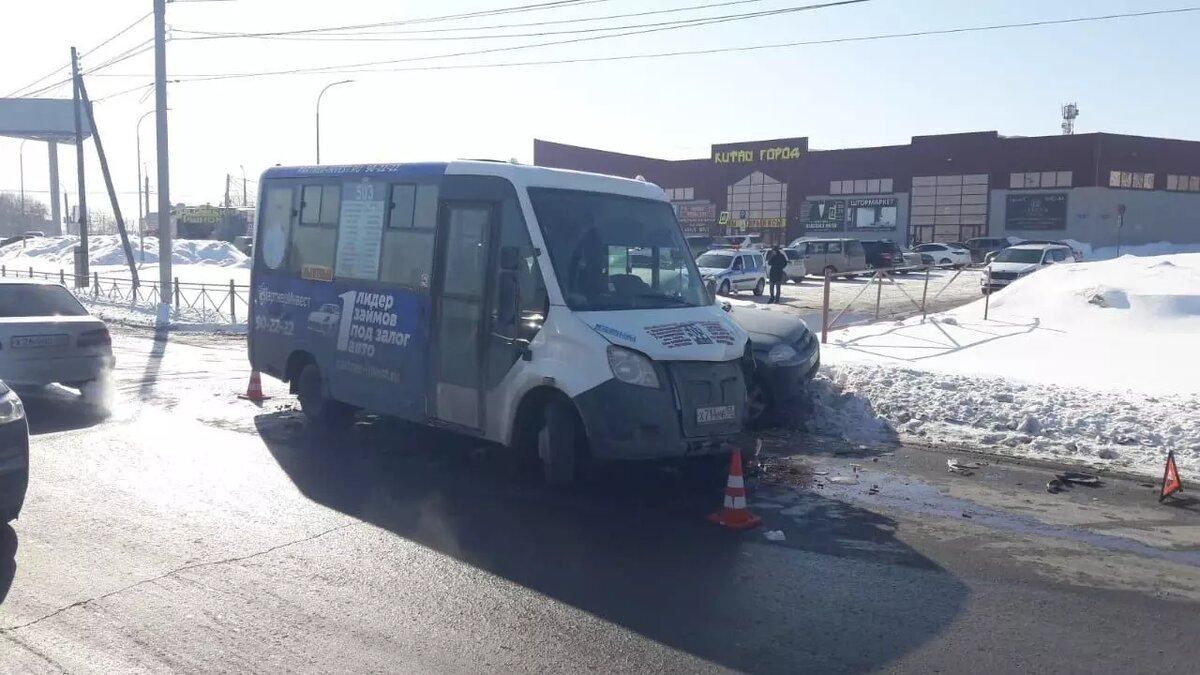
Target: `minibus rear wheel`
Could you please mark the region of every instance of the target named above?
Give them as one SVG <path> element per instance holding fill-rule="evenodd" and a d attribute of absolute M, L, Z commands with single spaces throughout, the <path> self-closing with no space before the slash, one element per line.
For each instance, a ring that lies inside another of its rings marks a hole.
<path fill-rule="evenodd" d="M 310 362 L 303 367 L 297 380 L 297 393 L 302 412 L 311 421 L 327 428 L 345 428 L 353 422 L 355 411 L 353 407 L 328 397 L 327 389 L 318 366 Z"/>

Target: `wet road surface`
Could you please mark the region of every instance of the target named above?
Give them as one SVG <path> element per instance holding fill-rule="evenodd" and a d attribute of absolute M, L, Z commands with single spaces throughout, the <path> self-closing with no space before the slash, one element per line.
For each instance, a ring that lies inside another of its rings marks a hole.
<path fill-rule="evenodd" d="M 843 447 L 817 439 L 767 438 L 767 473 L 748 481 L 751 499 L 766 526 L 740 535 L 718 529 L 703 519 L 720 501 L 720 478 L 660 467 L 610 467 L 576 490 L 554 491 L 539 486 L 516 457 L 457 437 L 390 420 L 366 419 L 341 436 L 312 433 L 278 383 L 264 381 L 273 399 L 261 407 L 234 398 L 246 385 L 245 345 L 238 339 L 117 332 L 118 366 L 111 417 L 90 413 L 65 389 L 28 399 L 33 438 L 31 490 L 21 519 L 0 532 L 0 663 L 6 673 L 189 672 L 751 672 L 755 673 L 974 672 L 1193 672 L 1200 655 L 1194 636 L 1200 625 L 1200 506 L 1158 507 L 1150 489 L 1120 480 L 1059 495 L 1044 493 L 1045 469 L 988 463 L 967 476 L 947 474 L 944 456 L 916 449 Z M 793 475 L 774 470 L 785 461 L 802 468 Z M 783 531 L 783 542 L 766 541 L 764 530 Z"/>

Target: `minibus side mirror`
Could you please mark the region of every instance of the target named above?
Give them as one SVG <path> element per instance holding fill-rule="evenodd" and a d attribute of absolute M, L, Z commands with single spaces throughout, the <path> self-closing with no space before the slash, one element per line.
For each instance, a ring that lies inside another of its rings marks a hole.
<path fill-rule="evenodd" d="M 502 246 L 500 249 L 499 266 L 502 271 L 513 272 L 518 270 L 521 262 L 520 251 L 518 247 L 512 246 Z"/>
<path fill-rule="evenodd" d="M 497 316 L 499 325 L 505 327 L 515 327 L 518 320 L 520 309 L 520 298 L 519 283 L 515 275 L 507 272 L 500 274 L 499 279 Z M 515 330 L 513 335 L 505 337 L 515 337 Z"/>

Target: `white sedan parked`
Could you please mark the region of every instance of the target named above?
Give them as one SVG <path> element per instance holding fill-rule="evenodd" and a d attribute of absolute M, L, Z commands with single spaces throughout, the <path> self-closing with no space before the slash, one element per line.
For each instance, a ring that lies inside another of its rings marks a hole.
<path fill-rule="evenodd" d="M 103 321 L 90 315 L 69 290 L 59 284 L 26 279 L 0 279 L 0 379 L 15 388 L 44 386 L 55 382 L 79 389 L 105 376 L 114 364 L 110 334 Z"/>
<path fill-rule="evenodd" d="M 934 264 L 943 265 L 968 265 L 972 263 L 972 257 L 969 249 L 950 244 L 938 243 L 929 243 L 916 246 L 912 250 L 917 253 L 930 255 L 934 259 Z"/>

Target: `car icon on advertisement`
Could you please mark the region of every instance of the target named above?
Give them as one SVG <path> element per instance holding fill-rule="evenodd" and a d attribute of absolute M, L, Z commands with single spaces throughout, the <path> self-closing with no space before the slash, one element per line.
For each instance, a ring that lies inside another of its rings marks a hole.
<path fill-rule="evenodd" d="M 316 310 L 309 314 L 308 321 L 308 330 L 323 334 L 329 334 L 337 330 L 341 317 L 341 309 L 339 305 L 334 303 L 328 303 L 322 305 Z"/>

